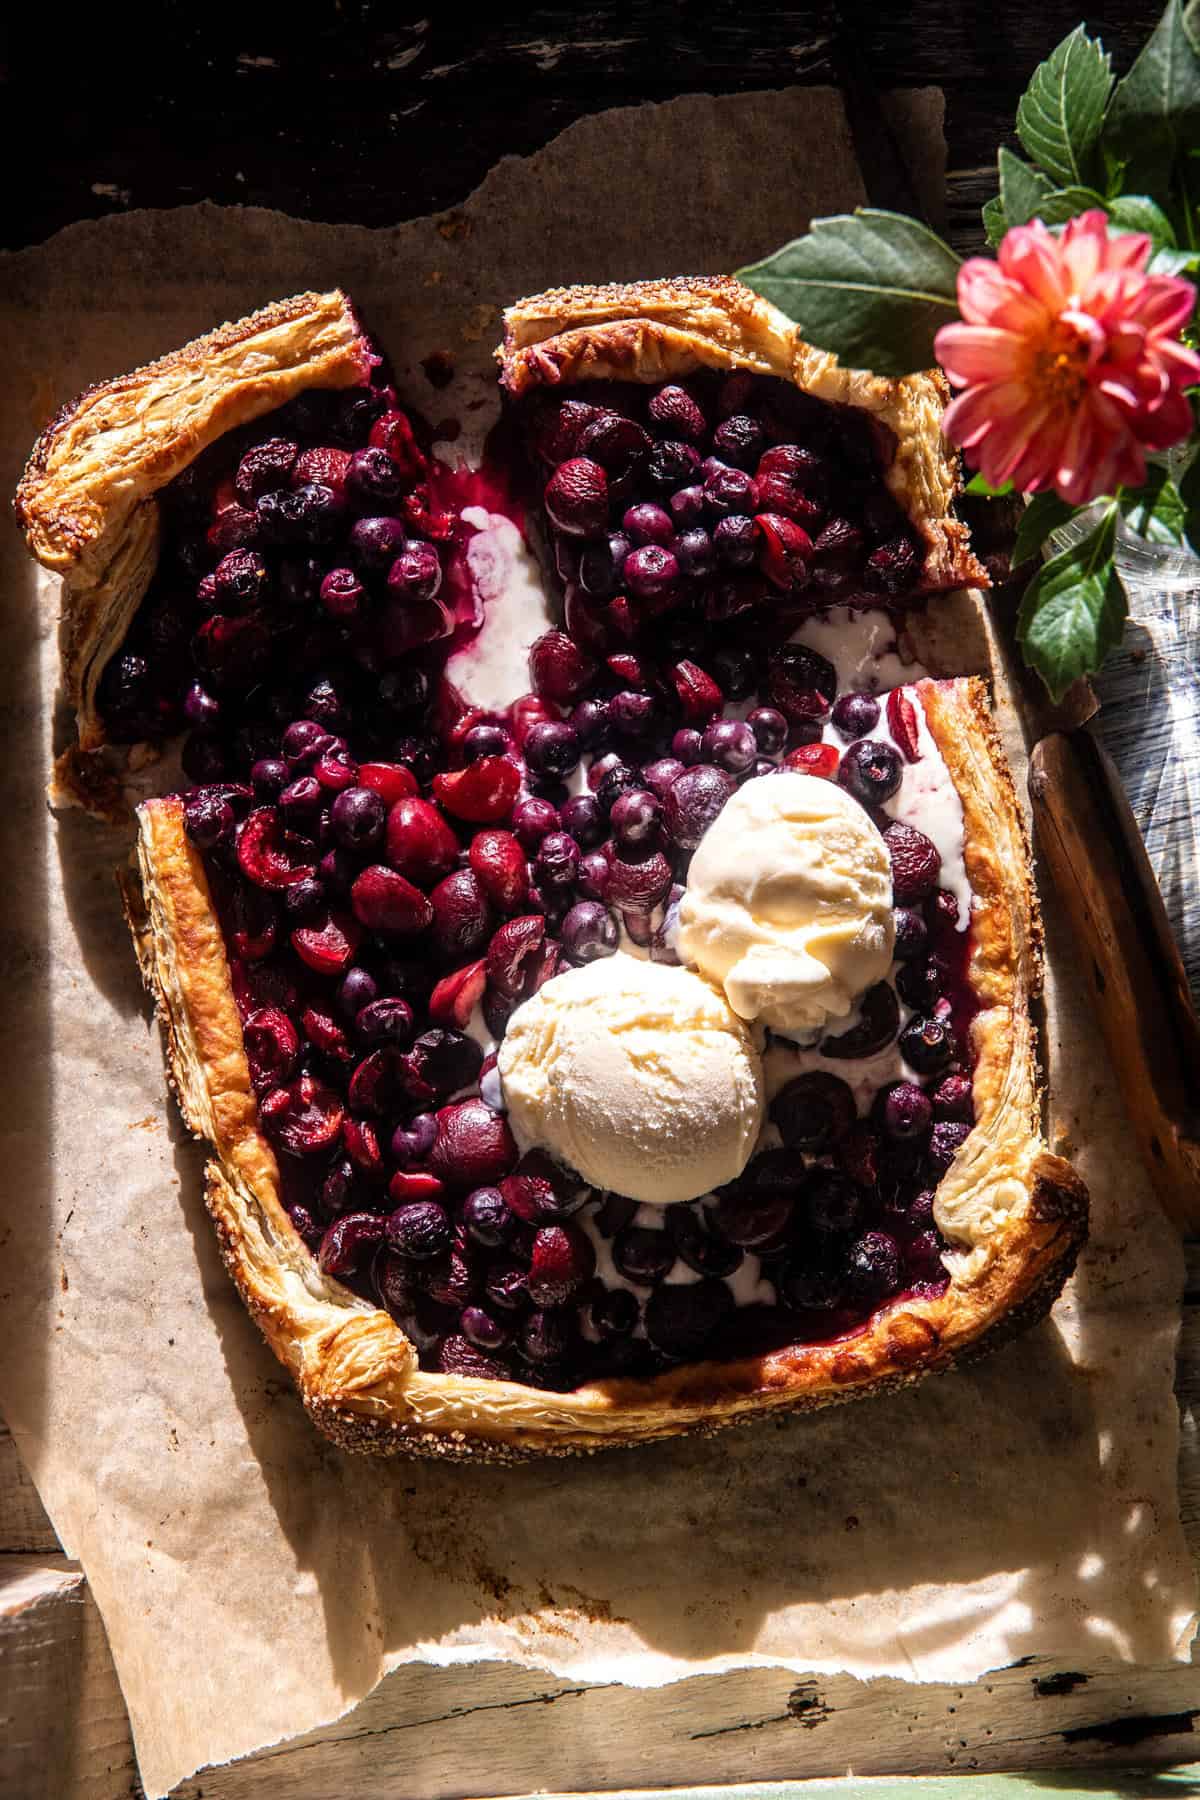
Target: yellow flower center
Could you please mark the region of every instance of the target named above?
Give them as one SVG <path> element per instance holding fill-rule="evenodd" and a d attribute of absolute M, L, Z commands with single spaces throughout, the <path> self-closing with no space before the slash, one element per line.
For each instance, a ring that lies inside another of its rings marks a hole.
<path fill-rule="evenodd" d="M 1089 354 L 1086 340 L 1074 325 L 1057 319 L 1041 341 L 1032 348 L 1026 377 L 1041 401 L 1050 406 L 1075 409 L 1086 389 Z"/>

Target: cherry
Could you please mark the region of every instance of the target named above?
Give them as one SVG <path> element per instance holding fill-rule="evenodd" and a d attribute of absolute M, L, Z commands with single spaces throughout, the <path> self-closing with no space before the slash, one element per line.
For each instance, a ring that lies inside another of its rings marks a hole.
<path fill-rule="evenodd" d="M 600 462 L 581 456 L 571 458 L 559 465 L 547 484 L 544 494 L 545 509 L 553 524 L 570 536 L 595 537 L 603 531 L 608 521 L 608 479 Z"/>
<path fill-rule="evenodd" d="M 243 1039 L 252 1081 L 256 1088 L 281 1086 L 289 1080 L 294 1072 L 299 1051 L 299 1036 L 287 1013 L 276 1006 L 254 1009 L 242 1023 Z"/>
<path fill-rule="evenodd" d="M 900 757 L 891 745 L 864 739 L 849 745 L 842 757 L 838 772 L 838 782 L 865 806 L 881 806 L 897 792 L 902 778 L 902 766 Z"/>
<path fill-rule="evenodd" d="M 291 1156 L 304 1156 L 329 1151 L 340 1138 L 344 1116 L 344 1105 L 334 1090 L 309 1074 L 302 1074 L 290 1086 L 273 1088 L 260 1102 L 260 1117 L 273 1139 Z"/>
<path fill-rule="evenodd" d="M 505 999 L 515 1000 L 521 997 L 528 977 L 530 960 L 541 947 L 545 937 L 545 920 L 540 914 L 530 914 L 510 920 L 496 931 L 487 950 L 486 959 L 488 979 Z"/>
<path fill-rule="evenodd" d="M 886 705 L 889 731 L 894 741 L 908 763 L 913 764 L 920 760 L 919 729 L 916 708 L 904 688 L 896 688 L 888 693 Z"/>
<path fill-rule="evenodd" d="M 458 838 L 435 805 L 413 793 L 398 799 L 388 814 L 386 832 L 388 860 L 397 873 L 419 886 L 430 886 L 456 866 L 459 850 Z"/>
<path fill-rule="evenodd" d="M 899 1004 L 894 989 L 885 981 L 870 986 L 861 999 L 859 1021 L 842 1034 L 823 1038 L 820 1048 L 823 1056 L 841 1059 L 862 1059 L 877 1054 L 896 1038 L 900 1023 Z"/>
<path fill-rule="evenodd" d="M 840 696 L 832 708 L 831 722 L 843 740 L 848 742 L 865 737 L 877 726 L 880 716 L 880 703 L 874 695 L 863 691 L 853 691 Z"/>
<path fill-rule="evenodd" d="M 568 1222 L 541 1226 L 535 1234 L 526 1285 L 531 1298 L 537 1306 L 560 1306 L 574 1296 L 595 1271 L 595 1253 L 591 1240 L 576 1226 Z"/>
<path fill-rule="evenodd" d="M 437 1114 L 437 1136 L 429 1155 L 430 1167 L 448 1186 L 461 1189 L 491 1189 L 514 1169 L 519 1155 L 506 1119 L 491 1110 L 481 1099 L 473 1098 L 443 1107 Z"/>
<path fill-rule="evenodd" d="M 700 1356 L 734 1309 L 733 1295 L 722 1280 L 706 1279 L 691 1285 L 661 1285 L 655 1289 L 646 1305 L 645 1328 L 648 1341 L 665 1355 L 682 1360 Z"/>
<path fill-rule="evenodd" d="M 361 941 L 362 933 L 358 922 L 344 913 L 333 912 L 326 915 L 319 924 L 298 927 L 291 932 L 290 939 L 293 948 L 304 963 L 320 975 L 340 974 L 349 964 Z"/>
<path fill-rule="evenodd" d="M 707 422 L 701 408 L 687 389 L 677 384 L 667 384 L 653 395 L 648 406 L 648 415 L 653 428 L 659 436 L 698 443 L 707 433 Z"/>
<path fill-rule="evenodd" d="M 481 959 L 470 963 L 439 980 L 433 988 L 428 1005 L 429 1014 L 436 1024 L 453 1026 L 463 1031 L 468 1027 L 476 1005 L 481 1001 L 486 984 L 486 965 Z"/>
<path fill-rule="evenodd" d="M 318 1262 L 323 1273 L 335 1276 L 353 1272 L 384 1239 L 385 1221 L 377 1214 L 367 1212 L 345 1213 L 331 1224 L 320 1240 Z"/>
<path fill-rule="evenodd" d="M 941 856 L 933 842 L 914 826 L 897 821 L 888 825 L 883 834 L 891 862 L 894 899 L 898 905 L 914 906 L 935 890 L 941 870 Z"/>
<path fill-rule="evenodd" d="M 821 1071 L 810 1071 L 794 1078 L 778 1091 L 770 1103 L 769 1117 L 779 1131 L 786 1147 L 815 1154 L 823 1153 L 849 1130 L 858 1115 L 853 1093 L 848 1084 L 835 1075 Z"/>
<path fill-rule="evenodd" d="M 493 912 L 475 872 L 469 868 L 456 871 L 442 879 L 433 889 L 428 902 L 432 912 L 432 930 L 434 943 L 443 957 L 451 959 L 477 956 L 487 945 L 493 921 Z"/>
<path fill-rule="evenodd" d="M 672 784 L 664 799 L 663 810 L 666 827 L 675 843 L 686 850 L 695 848 L 734 790 L 735 783 L 728 772 L 703 763 L 687 769 Z"/>
<path fill-rule="evenodd" d="M 937 1018 L 916 1016 L 905 1026 L 899 1037 L 899 1048 L 904 1059 L 918 1074 L 929 1075 L 940 1073 L 956 1054 L 955 1040 L 948 1024 Z"/>
<path fill-rule="evenodd" d="M 503 756 L 487 756 L 459 771 L 442 773 L 434 776 L 433 789 L 435 797 L 447 811 L 457 818 L 474 823 L 494 823 L 510 813 L 520 787 L 520 776 L 515 764 Z"/>

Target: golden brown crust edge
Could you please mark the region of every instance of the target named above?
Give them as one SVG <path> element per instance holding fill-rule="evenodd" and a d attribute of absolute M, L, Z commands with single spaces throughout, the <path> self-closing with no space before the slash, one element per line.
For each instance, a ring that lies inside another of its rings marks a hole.
<path fill-rule="evenodd" d="M 834 1344 L 787 1349 L 735 1362 L 693 1364 L 647 1381 L 610 1381 L 565 1394 L 419 1371 L 410 1345 L 393 1321 L 319 1273 L 280 1205 L 275 1157 L 258 1126 L 225 953 L 201 864 L 184 837 L 179 801 L 152 801 L 139 810 L 142 892 L 129 907 L 142 969 L 163 1014 L 173 1084 L 190 1127 L 215 1145 L 206 1194 L 231 1275 L 319 1427 L 341 1446 L 358 1451 L 497 1460 L 583 1452 L 720 1427 L 772 1411 L 808 1410 L 904 1385 L 991 1347 L 1045 1314 L 1067 1276 L 1086 1231 L 1087 1193 L 1072 1169 L 1042 1144 L 1030 1000 L 1040 984 L 1040 937 L 1023 824 L 980 681 L 918 683 L 917 692 L 963 801 L 968 873 L 975 896 L 970 976 L 985 1003 L 975 1023 L 977 1124 L 938 1191 L 938 1217 L 955 1243 L 952 1284 L 940 1297 L 904 1299 L 878 1313 L 863 1331 Z"/>
<path fill-rule="evenodd" d="M 780 377 L 820 399 L 866 411 L 890 433 L 895 452 L 883 478 L 922 536 L 926 552 L 918 593 L 989 583 L 987 574 L 971 553 L 967 529 L 951 512 L 960 483 L 958 459 L 941 434 L 940 421 L 950 391 L 939 370 L 892 380 L 841 367 L 834 356 L 808 345 L 783 313 L 732 277 L 683 277 L 666 280 L 553 290 L 521 300 L 504 312 L 505 338 L 497 353 L 504 389 L 515 397 L 537 386 L 557 386 L 596 378 L 656 382 L 681 377 L 700 368 L 743 368 Z"/>
<path fill-rule="evenodd" d="M 336 291 L 295 295 L 214 330 L 141 368 L 96 385 L 59 410 L 38 438 L 13 500 L 15 513 L 32 555 L 47 569 L 63 577 L 60 619 L 60 650 L 64 691 L 77 717 L 78 740 L 57 762 L 55 800 L 108 815 L 119 809 L 119 785 L 93 754 L 105 741 L 94 698 L 102 669 L 123 640 L 157 564 L 159 535 L 157 493 L 225 432 L 277 408 L 305 388 L 349 386 L 364 381 L 369 373 L 362 331 L 346 294 Z"/>

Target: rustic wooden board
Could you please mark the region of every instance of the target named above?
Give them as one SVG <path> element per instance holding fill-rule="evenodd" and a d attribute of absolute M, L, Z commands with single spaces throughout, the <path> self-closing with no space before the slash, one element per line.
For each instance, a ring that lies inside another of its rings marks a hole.
<path fill-rule="evenodd" d="M 979 205 L 995 191 L 994 155 L 1029 69 L 1079 18 L 1078 0 L 995 0 L 986 13 L 937 0 L 893 8 L 849 0 L 770 9 L 709 0 L 683 9 L 653 1 L 525 8 L 475 24 L 448 10 L 347 8 L 313 0 L 302 30 L 280 35 L 271 14 L 189 13 L 167 58 L 157 36 L 63 29 L 49 13 L 25 17 L 1 75 L 10 166 L 28 167 L 28 145 L 38 144 L 38 181 L 16 184 L 0 235 L 9 246 L 38 241 L 63 224 L 128 208 L 213 200 L 274 206 L 301 216 L 379 225 L 460 203 L 500 155 L 532 151 L 580 115 L 644 99 L 839 79 L 849 60 L 874 87 L 940 84 L 947 92 L 949 234 L 960 251 L 980 245 Z M 359 1800 L 435 1795 L 610 1792 L 700 1782 L 784 1781 L 856 1773 L 927 1775 L 1021 1768 L 1081 1771 L 1183 1762 L 1196 1751 L 1200 1672 L 1182 1664 L 1150 1669 L 1109 1664 L 1076 1671 L 1033 1660 L 963 1689 L 748 1671 L 647 1691 L 570 1685 L 509 1667 L 399 1670 L 343 1722 L 182 1785 L 184 1800 L 320 1800 L 346 1791 Z M 127 1719 L 100 1620 L 80 1573 L 66 1559 L 8 1436 L 0 1431 L 0 1795 L 5 1800 L 128 1800 L 139 1792 Z M 1196 986 L 1200 989 L 1200 927 L 1189 816 L 1154 811 L 1158 771 L 1174 750 L 1178 712 L 1162 712 L 1160 671 L 1136 636 L 1103 687 L 1105 736 L 1131 789 Z M 1200 1545 L 1200 1256 L 1179 1359 L 1181 1513 L 1194 1553 Z M 1158 0 L 1139 0 L 1091 21 L 1124 66 L 1160 9 Z M 901 1800 L 943 1794 L 941 1783 L 911 1780 Z M 53 68 L 55 130 L 46 132 L 45 69 Z M 977 1784 L 971 1800 L 1030 1790 Z M 1150 1793 L 1149 1776 L 1121 1791 Z"/>

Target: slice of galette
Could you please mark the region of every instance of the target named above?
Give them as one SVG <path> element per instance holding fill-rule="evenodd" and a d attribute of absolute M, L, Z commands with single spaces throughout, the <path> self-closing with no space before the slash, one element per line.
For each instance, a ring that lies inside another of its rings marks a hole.
<path fill-rule="evenodd" d="M 556 293 L 511 309 L 502 362 L 513 417 L 499 491 L 530 483 L 528 530 L 553 572 L 534 582 L 514 522 L 435 468 L 343 297 L 307 297 L 256 316 L 327 315 L 339 346 L 330 365 L 293 357 L 278 388 L 255 319 L 221 331 L 112 389 L 147 388 L 153 407 L 129 400 L 120 502 L 74 461 L 70 408 L 35 455 L 19 504 L 36 553 L 77 554 L 50 524 L 75 493 L 103 552 L 68 582 L 68 610 L 92 619 L 89 673 L 67 658 L 87 757 L 104 741 L 158 740 L 189 720 L 183 790 L 142 804 L 128 907 L 140 960 L 163 1017 L 172 1079 L 187 1123 L 213 1145 L 207 1196 L 231 1274 L 320 1427 L 350 1449 L 498 1459 L 634 1443 L 905 1384 L 992 1344 L 1047 1310 L 1087 1225 L 1084 1188 L 1042 1141 L 1031 1003 L 1040 982 L 1040 938 L 1024 830 L 980 681 L 922 670 L 902 653 L 898 614 L 977 572 L 951 503 L 956 475 L 940 442 L 935 378 L 889 383 L 839 370 L 738 284 L 716 280 Z M 91 572 L 117 567 L 153 508 L 152 562 L 133 591 Z M 204 396 L 194 450 L 165 456 L 157 423 Z M 247 367 L 267 403 L 244 409 Z"/>

